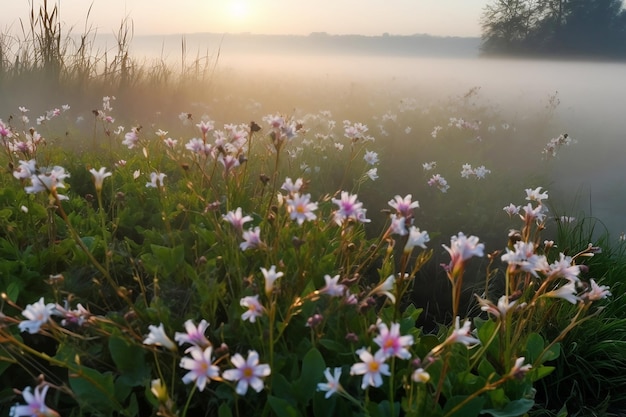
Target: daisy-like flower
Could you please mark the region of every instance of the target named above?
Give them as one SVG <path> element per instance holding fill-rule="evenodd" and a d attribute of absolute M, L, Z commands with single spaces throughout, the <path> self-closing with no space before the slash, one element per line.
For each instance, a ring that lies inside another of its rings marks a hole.
<path fill-rule="evenodd" d="M 526 222 L 526 223 L 530 223 L 535 221 L 539 222 L 543 222 L 546 216 L 547 207 L 541 204 L 533 208 L 531 203 L 529 203 L 523 207 L 524 215 L 519 214 L 520 218 Z"/>
<path fill-rule="evenodd" d="M 364 138 L 365 133 L 369 130 L 367 126 L 361 123 L 357 123 L 351 124 L 351 122 L 347 120 L 343 120 L 344 128 L 344 136 L 354 141 Z"/>
<path fill-rule="evenodd" d="M 325 278 L 326 285 L 318 292 L 328 295 L 332 297 L 340 297 L 344 295 L 347 289 L 344 285 L 338 284 L 339 278 L 340 280 L 340 275 L 335 275 L 333 278 L 329 275 L 325 275 L 324 280 Z"/>
<path fill-rule="evenodd" d="M 258 294 L 253 296 L 249 296 L 243 297 L 240 301 L 240 305 L 246 308 L 246 311 L 243 313 L 241 318 L 245 321 L 248 320 L 252 323 L 254 323 L 257 317 L 261 317 L 264 313 L 265 309 L 259 301 L 258 298 Z"/>
<path fill-rule="evenodd" d="M 30 177 L 36 174 L 37 170 L 36 165 L 36 159 L 32 159 L 28 161 L 24 161 L 20 160 L 17 169 L 13 172 L 13 176 L 17 179 L 25 179 Z"/>
<path fill-rule="evenodd" d="M 105 167 L 101 167 L 97 172 L 93 167 L 89 172 L 94 176 L 94 181 L 95 187 L 98 192 L 102 190 L 103 184 L 104 179 L 110 176 L 112 176 L 112 172 L 106 172 L 106 168 Z"/>
<path fill-rule="evenodd" d="M 357 201 L 357 195 L 342 191 L 340 199 L 332 199 L 331 201 L 338 206 L 338 210 L 334 214 L 334 220 L 339 226 L 349 219 L 355 220 L 359 222 L 370 222 L 370 220 L 366 218 L 366 209 L 363 209 L 363 204 Z"/>
<path fill-rule="evenodd" d="M 448 252 L 451 256 L 451 260 L 447 270 L 454 275 L 463 267 L 464 263 L 472 257 L 477 256 L 481 257 L 484 256 L 484 244 L 479 243 L 479 238 L 475 236 L 466 237 L 461 231 L 455 236 L 451 237 L 451 246 L 442 245 Z"/>
<path fill-rule="evenodd" d="M 564 255 L 565 254 L 561 253 L 560 254 L 559 260 L 555 260 L 549 267 L 548 273 L 549 277 L 561 277 L 573 282 L 579 283 L 580 266 L 572 263 L 572 257 Z"/>
<path fill-rule="evenodd" d="M 222 375 L 224 379 L 231 381 L 237 381 L 236 392 L 240 395 L 245 395 L 249 387 L 252 387 L 257 393 L 264 389 L 264 384 L 262 378 L 269 376 L 271 372 L 270 366 L 266 364 L 259 364 L 259 356 L 257 352 L 252 350 L 248 352 L 248 358 L 244 359 L 242 355 L 236 352 L 231 359 L 231 363 L 237 368 L 225 370 Z"/>
<path fill-rule="evenodd" d="M 385 363 L 387 357 L 381 348 L 373 355 L 363 347 L 356 352 L 363 362 L 357 363 L 352 365 L 350 372 L 351 375 L 363 375 L 363 378 L 361 386 L 363 390 L 369 386 L 378 387 L 382 385 L 382 375 L 389 376 L 390 374 L 389 365 Z"/>
<path fill-rule="evenodd" d="M 144 340 L 142 344 L 150 345 L 161 346 L 173 351 L 177 350 L 176 346 L 172 340 L 168 337 L 165 331 L 163 323 L 161 322 L 159 326 L 149 325 L 149 333 Z"/>
<path fill-rule="evenodd" d="M 169 398 L 167 387 L 162 381 L 161 379 L 155 379 L 151 381 L 151 391 L 154 396 L 162 403 L 166 403 Z"/>
<path fill-rule="evenodd" d="M 392 303 L 395 303 L 396 301 L 395 295 L 392 292 L 394 288 L 396 279 L 394 275 L 391 275 L 376 287 L 370 291 L 369 296 L 380 294 L 387 296 Z"/>
<path fill-rule="evenodd" d="M 412 373 L 411 378 L 414 382 L 421 383 L 427 383 L 430 379 L 430 374 L 422 368 L 418 368 Z"/>
<path fill-rule="evenodd" d="M 197 347 L 193 347 L 188 350 L 192 358 L 186 357 L 181 358 L 179 366 L 190 371 L 182 377 L 183 383 L 187 384 L 191 382 L 194 382 L 199 391 L 203 391 L 207 383 L 212 379 L 217 379 L 219 376 L 219 367 L 213 364 L 212 359 L 212 347 L 210 346 L 204 349 Z"/>
<path fill-rule="evenodd" d="M 506 253 L 501 258 L 504 262 L 523 271 L 530 272 L 533 276 L 538 277 L 538 272 L 546 272 L 550 269 L 546 257 L 543 255 L 537 255 L 535 252 L 535 245 L 531 242 L 518 241 L 514 245 L 513 250 L 506 248 Z"/>
<path fill-rule="evenodd" d="M 580 299 L 577 295 L 576 283 L 571 281 L 566 284 L 559 287 L 554 290 L 544 293 L 542 296 L 554 298 L 561 298 L 573 304 L 577 304 Z"/>
<path fill-rule="evenodd" d="M 280 115 L 267 115 L 263 117 L 263 119 L 267 124 L 269 124 L 272 129 L 276 130 L 280 130 L 283 126 L 285 123 L 285 118 Z"/>
<path fill-rule="evenodd" d="M 167 137 L 169 138 L 163 139 L 163 144 L 164 142 L 165 146 L 171 149 L 175 148 L 178 142 L 179 141 L 174 139 Z M 166 134 L 168 133 L 166 132 L 165 132 Z"/>
<path fill-rule="evenodd" d="M 164 179 L 167 175 L 163 173 L 152 172 L 150 175 L 151 181 L 146 183 L 146 187 L 149 188 L 158 188 L 163 186 L 164 184 Z"/>
<path fill-rule="evenodd" d="M 373 181 L 374 181 L 379 178 L 377 170 L 377 168 L 372 168 L 368 170 L 365 175 Z"/>
<path fill-rule="evenodd" d="M 339 381 L 341 376 L 342 370 L 340 367 L 335 367 L 331 375 L 331 368 L 326 368 L 324 372 L 324 376 L 326 377 L 326 382 L 320 383 L 317 384 L 317 391 L 326 392 L 325 399 L 330 398 L 333 394 L 344 391 Z"/>
<path fill-rule="evenodd" d="M 318 204 L 310 201 L 310 194 L 306 194 L 301 196 L 297 193 L 293 193 L 293 198 L 287 198 L 286 202 L 287 204 L 287 209 L 290 214 L 290 218 L 297 221 L 298 225 L 302 225 L 306 221 L 313 221 L 318 217 L 312 212 L 318 208 Z"/>
<path fill-rule="evenodd" d="M 396 234 L 402 236 L 406 235 L 408 232 L 406 226 L 407 222 L 405 218 L 394 213 L 390 215 L 391 221 L 389 228 L 390 234 Z"/>
<path fill-rule="evenodd" d="M 393 199 L 388 202 L 388 205 L 395 209 L 399 215 L 406 219 L 410 219 L 414 216 L 412 210 L 415 208 L 419 208 L 419 201 L 412 201 L 412 194 L 407 194 L 404 198 L 397 194 Z"/>
<path fill-rule="evenodd" d="M 527 195 L 526 200 L 535 201 L 539 203 L 541 203 L 544 199 L 548 199 L 548 195 L 546 190 L 546 192 L 541 192 L 542 187 L 538 187 L 534 189 L 528 188 L 530 189 L 525 189 L 525 191 Z"/>
<path fill-rule="evenodd" d="M 413 346 L 414 340 L 413 336 L 410 335 L 400 336 L 400 323 L 393 323 L 390 328 L 384 323 L 380 323 L 378 327 L 379 333 L 374 341 L 381 349 L 387 357 L 395 356 L 401 359 L 408 359 L 412 356 L 406 347 Z"/>
<path fill-rule="evenodd" d="M 520 380 L 523 379 L 526 374 L 533 366 L 530 364 L 523 365 L 525 357 L 520 357 L 516 359 L 516 360 L 512 368 L 509 373 L 509 375 L 516 379 Z"/>
<path fill-rule="evenodd" d="M 515 206 L 514 204 L 510 203 L 509 205 L 504 207 L 503 209 L 510 217 L 514 215 L 518 215 L 521 207 L 519 206 Z"/>
<path fill-rule="evenodd" d="M 42 192 L 48 192 L 51 201 L 54 201 L 55 196 L 60 200 L 68 200 L 67 196 L 57 193 L 57 188 L 65 188 L 64 179 L 70 177 L 70 174 L 66 172 L 64 168 L 59 166 L 55 166 L 51 169 L 42 170 L 42 174 L 35 174 L 30 177 L 31 185 L 24 188 L 27 194 L 32 194 Z"/>
<path fill-rule="evenodd" d="M 218 161 L 223 165 L 224 169 L 224 175 L 228 175 L 231 171 L 232 169 L 237 167 L 240 166 L 240 162 L 239 158 L 233 155 L 226 155 L 220 154 L 218 157 Z"/>
<path fill-rule="evenodd" d="M 426 162 L 422 164 L 423 170 L 425 171 L 429 171 L 435 168 L 436 166 L 436 161 L 432 161 L 430 162 Z"/>
<path fill-rule="evenodd" d="M 435 126 L 433 129 L 432 133 L 431 131 L 431 135 L 433 138 L 437 138 L 438 134 L 443 128 L 444 127 L 439 126 Z"/>
<path fill-rule="evenodd" d="M 432 187 L 437 187 L 441 192 L 446 193 L 449 188 L 450 188 L 446 179 L 439 174 L 435 174 L 428 180 L 427 184 Z"/>
<path fill-rule="evenodd" d="M 214 128 L 214 121 L 208 120 L 203 120 L 199 122 L 201 123 L 195 124 L 203 135 L 206 135 L 210 130 L 211 132 Z"/>
<path fill-rule="evenodd" d="M 610 291 L 610 287 L 602 285 L 602 286 L 598 285 L 594 279 L 590 279 L 590 287 L 589 291 L 583 294 L 583 299 L 590 301 L 595 301 L 606 298 L 612 295 Z"/>
<path fill-rule="evenodd" d="M 59 417 L 59 414 L 54 410 L 48 407 L 45 402 L 46 397 L 49 386 L 47 385 L 35 387 L 33 394 L 31 391 L 31 387 L 27 387 L 22 391 L 22 395 L 27 404 L 23 405 L 17 405 L 11 408 L 9 415 L 12 417 Z"/>
<path fill-rule="evenodd" d="M 457 316 L 455 320 L 455 328 L 443 344 L 458 343 L 463 344 L 467 346 L 477 344 L 481 342 L 476 338 L 471 335 L 471 324 L 468 318 L 465 320 L 463 326 L 460 326 L 460 318 Z"/>
<path fill-rule="evenodd" d="M 125 138 L 123 142 L 121 143 L 125 145 L 129 148 L 127 149 L 132 149 L 138 144 L 139 140 L 138 129 L 134 127 L 133 127 L 130 132 L 125 133 Z"/>
<path fill-rule="evenodd" d="M 243 232 L 243 236 L 244 242 L 240 242 L 240 248 L 244 251 L 248 249 L 260 248 L 263 244 L 260 237 L 260 226 L 255 226 L 257 227 L 249 229 Z"/>
<path fill-rule="evenodd" d="M 225 215 L 223 215 L 223 219 L 231 224 L 237 231 L 241 233 L 243 229 L 243 225 L 248 222 L 254 220 L 250 215 L 243 216 L 241 207 L 239 207 L 234 211 L 230 211 Z"/>
<path fill-rule="evenodd" d="M 376 165 L 379 161 L 378 155 L 379 154 L 374 151 L 366 151 L 363 159 L 367 164 L 372 165 Z"/>
<path fill-rule="evenodd" d="M 176 332 L 174 338 L 175 341 L 181 346 L 186 343 L 199 348 L 204 349 L 211 345 L 210 341 L 206 338 L 205 334 L 209 324 L 206 320 L 202 319 L 196 327 L 191 319 L 190 319 L 185 321 L 184 326 L 186 332 Z"/>
<path fill-rule="evenodd" d="M 430 241 L 430 238 L 427 231 L 420 231 L 420 229 L 412 225 L 409 230 L 409 235 L 406 243 L 404 249 L 405 254 L 412 251 L 414 247 L 418 246 L 426 250 L 426 243 Z"/>
<path fill-rule="evenodd" d="M 474 169 L 474 175 L 475 175 L 477 179 L 481 179 L 485 178 L 486 175 L 491 173 L 491 170 L 488 169 L 483 165 L 480 166 Z"/>
<path fill-rule="evenodd" d="M 470 164 L 463 164 L 462 166 L 461 177 L 464 178 L 468 178 L 471 176 L 475 174 L 475 172 L 472 168 Z"/>
<path fill-rule="evenodd" d="M 284 190 L 291 194 L 294 194 L 299 192 L 303 185 L 303 179 L 298 177 L 294 183 L 291 178 L 287 177 L 281 187 Z"/>
<path fill-rule="evenodd" d="M 54 314 L 63 317 L 61 321 L 61 325 L 65 326 L 74 325 L 78 326 L 82 326 L 88 321 L 91 316 L 91 314 L 83 305 L 79 303 L 76 305 L 76 309 L 73 310 L 69 309 L 69 304 L 66 300 L 64 307 L 56 303 Z"/>
<path fill-rule="evenodd" d="M 210 144 L 205 144 L 203 140 L 198 138 L 191 138 L 187 144 L 185 144 L 185 148 L 193 153 L 205 156 L 209 155 L 211 153 L 212 147 Z"/>
<path fill-rule="evenodd" d="M 7 126 L 0 118 L 0 137 L 4 138 L 2 139 L 10 138 L 14 135 L 13 134 L 9 126 Z"/>
<path fill-rule="evenodd" d="M 28 320 L 21 321 L 18 325 L 21 332 L 28 331 L 28 333 L 33 334 L 38 333 L 42 325 L 46 324 L 49 320 L 51 316 L 55 311 L 55 304 L 51 303 L 45 304 L 42 296 L 37 303 L 27 305 L 22 314 Z"/>
<path fill-rule="evenodd" d="M 272 265 L 269 270 L 262 267 L 260 268 L 265 280 L 265 292 L 268 297 L 272 293 L 274 286 L 274 282 L 285 274 L 282 272 L 276 272 L 276 266 Z"/>
<path fill-rule="evenodd" d="M 560 216 L 558 220 L 562 223 L 569 224 L 575 222 L 576 218 L 575 217 L 567 216 Z"/>
<path fill-rule="evenodd" d="M 506 295 L 502 295 L 499 299 L 496 306 L 490 301 L 477 296 L 477 300 L 481 307 L 481 310 L 487 312 L 491 314 L 497 318 L 504 317 L 516 304 L 518 300 L 510 301 Z"/>

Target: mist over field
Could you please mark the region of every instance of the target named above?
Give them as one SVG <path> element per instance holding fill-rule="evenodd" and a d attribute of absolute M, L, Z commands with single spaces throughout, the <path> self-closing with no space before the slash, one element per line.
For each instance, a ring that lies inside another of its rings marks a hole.
<path fill-rule="evenodd" d="M 183 111 L 229 123 L 257 122 L 269 113 L 282 113 L 298 119 L 327 109 L 338 123 L 345 119 L 366 123 L 378 143 L 388 150 L 387 158 L 397 158 L 395 171 L 386 174 L 398 179 L 398 188 L 380 196 L 383 202 L 393 193 L 413 192 L 428 208 L 428 196 L 419 195 L 426 181 L 422 169 L 433 145 L 446 148 L 447 164 L 460 167 L 456 172 L 441 173 L 445 178 L 458 177 L 462 163 L 485 164 L 494 177 L 517 179 L 511 195 L 520 195 L 524 187 L 542 186 L 550 191 L 558 210 L 572 217 L 594 216 L 603 222 L 614 238 L 626 229 L 621 213 L 626 205 L 626 187 L 622 180 L 625 122 L 621 112 L 626 103 L 626 87 L 622 80 L 626 64 L 617 62 L 558 60 L 495 59 L 479 57 L 479 38 L 443 38 L 424 35 L 406 36 L 339 36 L 317 33 L 307 36 L 285 36 L 197 34 L 178 36 L 143 36 L 132 38 L 130 52 L 138 67 L 149 68 L 158 65 L 180 71 L 204 70 L 208 75 L 208 84 L 173 96 L 161 94 L 156 79 L 154 88 L 140 93 L 128 90 L 128 96 L 118 96 L 119 119 L 157 128 L 176 122 L 178 114 Z M 28 105 L 36 112 L 68 102 L 84 120 L 89 120 L 89 108 L 96 105 L 107 90 L 86 92 L 66 91 L 53 97 L 42 97 L 41 91 L 27 91 L 20 95 L 20 102 L 6 101 L 1 106 L 4 119 L 20 105 Z M 441 127 L 440 139 L 446 135 L 451 118 L 462 118 L 478 122 L 480 128 L 475 135 L 467 135 L 458 143 L 443 143 L 432 137 L 433 128 Z M 561 151 L 548 161 L 541 152 L 548 141 L 566 132 L 575 143 Z M 99 35 L 92 46 L 96 54 L 113 53 L 116 37 Z M 510 196 L 503 196 L 501 201 L 481 201 L 481 205 L 500 210 Z"/>
<path fill-rule="evenodd" d="M 545 183 L 528 185 L 549 188 L 559 209 L 571 216 L 593 216 L 603 221 L 614 238 L 626 228 L 622 213 L 626 205 L 626 186 L 623 182 L 623 161 L 626 154 L 624 108 L 626 104 L 626 86 L 622 80 L 626 64 L 621 62 L 480 58 L 478 38 L 390 37 L 351 37 L 320 34 L 303 37 L 257 37 L 245 34 L 215 39 L 205 45 L 217 45 L 215 87 L 239 76 L 237 83 L 243 91 L 231 86 L 223 90 L 223 94 L 244 97 L 261 105 L 255 118 L 264 112 L 301 112 L 331 109 L 351 118 L 368 123 L 374 132 L 376 128 L 368 118 L 381 118 L 385 112 L 397 113 L 403 101 L 414 100 L 420 112 L 428 112 L 446 102 L 462 96 L 473 88 L 479 87 L 475 105 L 489 107 L 492 114 L 497 114 L 512 127 L 511 133 L 497 134 L 500 142 L 512 141 L 512 147 L 500 146 L 494 159 L 508 161 L 510 170 L 519 162 L 535 160 L 538 170 L 548 169 L 550 174 Z M 393 137 L 374 134 L 380 142 L 393 141 L 402 159 L 410 155 L 418 167 L 425 161 L 420 155 L 431 139 L 429 131 L 402 132 L 405 126 L 398 125 Z M 542 147 L 552 138 L 566 132 L 576 142 L 551 161 L 542 160 Z M 433 127 L 444 122 L 433 114 L 430 120 Z M 449 117 L 461 117 L 452 107 L 438 111 L 450 111 Z M 409 125 L 413 116 L 407 110 L 404 122 Z M 452 146 L 449 158 L 460 158 Z M 199 49 L 200 36 L 190 43 Z M 523 166 L 527 174 L 532 175 L 531 167 Z M 513 146 L 513 142 L 526 144 L 520 147 Z M 149 43 L 143 44 L 147 51 L 151 50 Z M 533 127 L 538 122 L 547 124 Z M 536 117 L 543 113 L 546 119 Z"/>

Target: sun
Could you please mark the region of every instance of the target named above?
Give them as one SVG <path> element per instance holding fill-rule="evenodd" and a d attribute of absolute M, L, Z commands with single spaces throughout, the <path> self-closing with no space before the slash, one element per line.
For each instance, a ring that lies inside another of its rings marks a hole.
<path fill-rule="evenodd" d="M 247 2 L 242 0 L 232 1 L 229 6 L 229 13 L 232 20 L 239 21 L 245 20 L 247 16 L 249 11 Z"/>

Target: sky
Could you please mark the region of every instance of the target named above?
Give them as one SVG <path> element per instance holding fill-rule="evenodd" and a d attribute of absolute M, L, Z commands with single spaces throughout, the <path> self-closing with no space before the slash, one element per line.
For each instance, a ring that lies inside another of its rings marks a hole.
<path fill-rule="evenodd" d="M 326 32 L 330 34 L 346 34 L 379 35 L 386 33 L 397 35 L 428 34 L 438 36 L 480 36 L 479 19 L 487 0 L 157 0 L 48 0 L 48 7 L 59 6 L 61 20 L 67 29 L 71 28 L 73 33 L 84 33 L 87 13 L 91 7 L 87 26 L 101 34 L 115 34 L 125 16 L 132 20 L 135 36 L 159 34 L 176 34 L 204 32 L 308 35 L 313 32 Z M 3 34 L 20 29 L 20 19 L 27 26 L 30 10 L 29 2 L 34 5 L 37 12 L 44 0 L 1 0 L 0 29 Z"/>

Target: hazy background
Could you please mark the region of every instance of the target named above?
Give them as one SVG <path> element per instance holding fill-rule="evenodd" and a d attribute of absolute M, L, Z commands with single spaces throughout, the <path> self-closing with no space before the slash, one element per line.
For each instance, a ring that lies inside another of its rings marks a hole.
<path fill-rule="evenodd" d="M 132 17 L 136 35 L 194 33 L 202 32 L 225 33 L 249 32 L 259 34 L 292 34 L 303 35 L 321 31 L 336 34 L 380 35 L 386 32 L 397 35 L 426 34 L 442 36 L 480 36 L 479 16 L 486 1 L 478 0 L 393 0 L 386 2 L 381 1 L 345 0 L 338 1 L 328 0 L 179 0 L 175 1 L 149 0 L 63 0 L 58 2 L 48 1 L 60 5 L 60 10 L 67 25 L 82 30 L 85 25 L 85 17 L 91 7 L 91 25 L 102 34 L 109 34 L 117 29 L 121 20 L 128 16 Z M 0 27 L 18 29 L 17 18 L 27 19 L 30 1 L 3 0 Z"/>
<path fill-rule="evenodd" d="M 474 87 L 480 87 L 480 101 L 493 106 L 514 124 L 522 122 L 532 114 L 543 111 L 550 95 L 560 100 L 549 129 L 526 139 L 535 145 L 566 132 L 578 141 L 573 147 L 563 150 L 551 166 L 552 184 L 527 184 L 549 188 L 562 206 L 576 216 L 581 210 L 604 221 L 615 236 L 625 230 L 626 186 L 623 181 L 626 155 L 626 121 L 622 113 L 626 105 L 626 64 L 619 62 L 479 58 L 480 16 L 486 1 L 449 0 L 345 1 L 296 1 L 290 0 L 234 1 L 182 0 L 174 2 L 132 0 L 61 0 L 56 2 L 66 31 L 93 34 L 96 53 L 113 50 L 117 42 L 115 36 L 124 18 L 133 28 L 130 51 L 133 56 L 147 62 L 165 62 L 176 67 L 180 62 L 195 57 L 209 57 L 216 85 L 239 76 L 239 81 L 228 90 L 217 88 L 199 95 L 209 103 L 221 101 L 206 108 L 224 114 L 228 122 L 237 122 L 270 113 L 291 112 L 304 107 L 309 111 L 338 109 L 360 121 L 371 116 L 376 118 L 382 105 L 393 111 L 402 99 L 412 99 L 425 107 L 451 96 L 458 96 Z M 4 1 L 0 20 L 0 26 L 6 31 L 20 32 L 22 24 L 28 24 L 29 2 Z M 233 102 L 229 94 L 252 103 L 246 113 L 227 112 L 225 103 Z M 541 160 L 540 149 L 530 146 L 525 151 Z M 413 132 L 410 136 L 425 140 L 430 132 Z M 514 154 L 504 154 L 501 158 L 520 159 Z M 442 120 L 432 120 L 432 127 L 441 124 Z"/>

